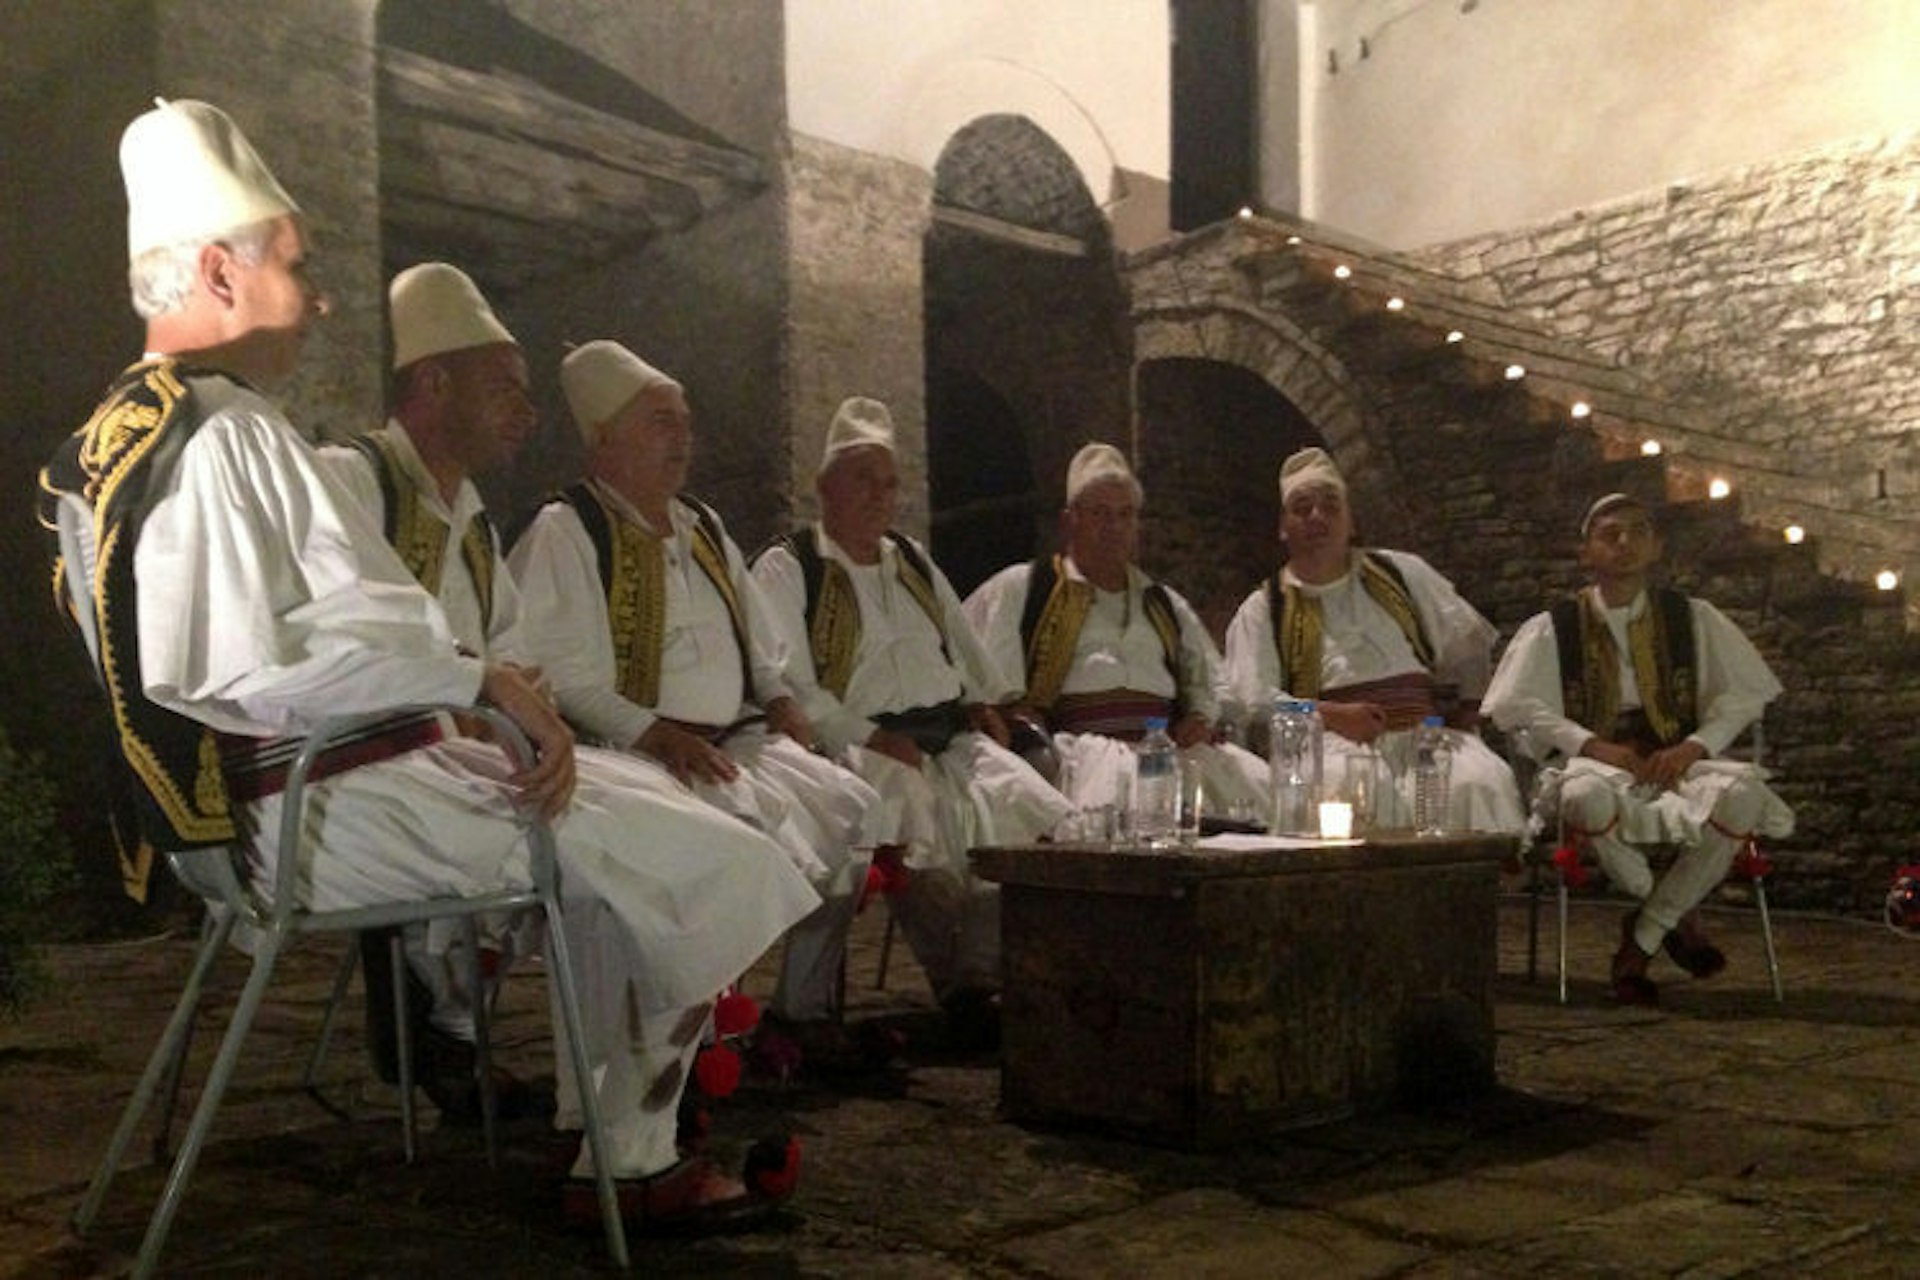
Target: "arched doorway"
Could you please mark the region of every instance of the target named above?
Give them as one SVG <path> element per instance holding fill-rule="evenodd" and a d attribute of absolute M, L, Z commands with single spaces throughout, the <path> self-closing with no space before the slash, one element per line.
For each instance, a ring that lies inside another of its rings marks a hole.
<path fill-rule="evenodd" d="M 1117 272 L 1109 227 L 1071 159 L 1043 130 L 1022 115 L 984 115 L 955 133 L 935 167 L 934 211 L 923 249 L 930 506 L 933 551 L 963 594 L 993 570 L 1050 546 L 1067 461 L 1080 445 L 1096 438 L 1123 444 L 1128 440 L 1131 343 L 1127 299 Z"/>
<path fill-rule="evenodd" d="M 1295 449 L 1325 442 L 1304 413 L 1257 373 L 1235 364 L 1202 358 L 1162 358 L 1140 364 L 1137 383 L 1140 450 L 1137 465 L 1148 493 L 1142 529 L 1142 557 L 1147 567 L 1183 593 L 1218 637 L 1245 595 L 1277 563 L 1278 466 Z"/>

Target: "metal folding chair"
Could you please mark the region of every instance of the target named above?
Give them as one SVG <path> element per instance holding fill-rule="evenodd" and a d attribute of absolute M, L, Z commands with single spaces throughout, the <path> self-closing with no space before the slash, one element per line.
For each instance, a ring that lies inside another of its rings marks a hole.
<path fill-rule="evenodd" d="M 324 845 L 309 849 L 302 822 L 310 772 L 328 746 L 376 722 L 410 712 L 455 712 L 485 720 L 502 749 L 522 768 L 534 762 L 533 749 L 512 719 L 493 708 L 419 706 L 329 719 L 304 740 L 287 774 L 273 883 L 261 885 L 239 862 L 245 850 L 230 846 L 166 853 L 173 874 L 207 903 L 207 919 L 186 984 L 71 1223 L 80 1235 L 89 1230 L 155 1093 L 165 1090 L 167 1125 L 208 972 L 239 926 L 249 929 L 253 964 L 142 1242 L 132 1275 L 147 1278 L 155 1268 L 280 953 L 301 933 L 347 932 L 449 918 L 465 919 L 471 955 L 473 922 L 483 915 L 528 910 L 543 912 L 546 948 L 579 1093 L 609 1253 L 620 1270 L 629 1268 L 628 1249 L 608 1160 L 609 1147 L 593 1083 L 560 903 L 560 870 L 551 827 L 538 817 L 526 823 L 530 869 L 527 887 L 482 895 L 435 897 L 326 912 L 309 911 L 298 899 L 298 871 L 309 859 L 326 857 Z M 71 495 L 60 502 L 55 523 L 66 574 L 64 586 L 97 676 L 100 672 L 101 648 L 90 585 L 97 561 L 91 513 Z M 413 1152 L 410 1057 L 406 1036 L 403 964 L 395 963 L 396 1002 L 401 1018 L 402 1090 L 409 1160 Z M 485 1024 L 481 1012 L 479 1070 L 490 1158 L 492 1153 L 490 1076 L 484 1056 Z M 164 1127 L 155 1144 L 156 1159 L 163 1159 L 167 1143 Z"/>
<path fill-rule="evenodd" d="M 130 1101 L 72 1223 L 81 1234 L 90 1227 L 133 1136 L 164 1077 L 176 1074 L 209 970 L 240 924 L 252 930 L 252 967 L 143 1240 L 133 1273 L 140 1278 L 152 1274 L 279 956 L 297 934 L 347 932 L 449 918 L 473 919 L 496 913 L 539 909 L 545 920 L 547 961 L 553 976 L 584 1115 L 609 1253 L 622 1270 L 629 1265 L 625 1234 L 606 1157 L 609 1148 L 592 1081 L 560 902 L 558 861 L 550 827 L 543 821 L 530 822 L 531 884 L 525 888 L 466 897 L 437 897 L 325 912 L 310 911 L 299 904 L 296 885 L 303 856 L 325 858 L 325 845 L 307 852 L 301 833 L 309 769 L 328 745 L 395 710 L 330 720 L 304 741 L 290 772 L 283 805 L 277 863 L 271 887 L 257 886 L 237 868 L 232 847 L 168 853 L 175 875 L 208 902 L 209 920 L 181 997 Z M 461 713 L 485 717 L 504 748 L 521 763 L 531 762 L 532 750 L 512 720 L 493 709 L 461 707 Z M 411 1095 L 407 1047 L 402 1043 L 402 1097 Z M 483 1073 L 483 1112 L 492 1110 Z"/>
<path fill-rule="evenodd" d="M 1539 918 L 1546 867 L 1552 869 L 1555 895 L 1557 990 L 1559 1003 L 1567 1003 L 1569 986 L 1569 914 L 1571 879 L 1578 873 L 1562 863 L 1560 850 L 1572 848 L 1567 841 L 1564 818 L 1556 811 L 1539 814 L 1555 835 L 1553 847 L 1543 851 L 1537 839 L 1527 853 L 1529 915 L 1528 980 L 1533 982 L 1537 976 Z M 1744 877 L 1751 884 L 1762 927 L 1763 941 L 1772 992 L 1776 1001 L 1785 1001 L 1766 883 L 1771 868 L 1762 857 L 1749 863 L 1737 859 L 1733 873 Z M 1536 813 L 1541 811 L 1539 766 L 1523 733 L 1516 735 L 1514 767 L 1518 776 L 1524 767 L 1528 781 L 1523 789 Z M 1748 732 L 1751 762 L 1757 766 L 1765 764 L 1765 724 L 1757 719 Z M 1591 861 L 1590 854 L 1581 849 L 1582 866 Z"/>

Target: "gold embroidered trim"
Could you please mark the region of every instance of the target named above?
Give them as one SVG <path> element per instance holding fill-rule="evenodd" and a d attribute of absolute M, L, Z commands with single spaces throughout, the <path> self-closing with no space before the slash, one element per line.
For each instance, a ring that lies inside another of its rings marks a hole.
<path fill-rule="evenodd" d="M 1070 668 L 1078 637 L 1095 599 L 1094 587 L 1083 580 L 1069 578 L 1065 570 L 1064 557 L 1056 553 L 1052 561 L 1054 577 L 1053 587 L 1034 626 L 1026 657 L 1027 676 L 1027 701 L 1043 712 L 1053 707 Z"/>
<path fill-rule="evenodd" d="M 1281 573 L 1276 575 L 1273 586 L 1284 592 L 1285 636 L 1275 636 L 1282 662 L 1283 681 L 1290 692 L 1302 698 L 1317 698 L 1321 691 L 1321 664 L 1324 622 L 1320 598 L 1301 591 Z M 1362 588 L 1391 618 L 1407 638 L 1415 657 L 1430 672 L 1435 656 L 1424 635 L 1413 600 L 1391 571 L 1364 552 L 1359 558 L 1358 572 Z"/>

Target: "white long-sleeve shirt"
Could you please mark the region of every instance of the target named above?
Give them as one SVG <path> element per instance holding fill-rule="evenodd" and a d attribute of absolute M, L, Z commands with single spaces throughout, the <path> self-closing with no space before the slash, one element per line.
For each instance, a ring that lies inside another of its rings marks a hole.
<path fill-rule="evenodd" d="M 439 603 L 416 583 L 365 510 L 268 400 L 224 378 L 195 382 L 205 418 L 166 475 L 152 478 L 159 498 L 145 521 L 135 552 L 143 688 L 152 700 L 224 731 L 260 736 L 304 732 L 329 716 L 421 702 L 472 703 L 481 685 L 482 663 L 456 653 L 455 635 Z"/>
<path fill-rule="evenodd" d="M 1095 589 L 1094 601 L 1076 639 L 1075 650 L 1059 692 L 1065 695 L 1127 689 L 1180 701 L 1187 712 L 1196 712 L 1212 723 L 1219 711 L 1216 687 L 1222 662 L 1205 627 L 1188 602 L 1177 592 L 1167 589 L 1179 626 L 1180 685 L 1177 689 L 1158 630 L 1146 614 L 1143 596 L 1152 579 L 1130 565 L 1126 590 L 1113 592 Z M 1020 631 L 1032 569 L 1029 561 L 1002 569 L 968 596 L 964 607 L 991 659 L 1004 671 L 1018 673 L 1024 685 L 1026 654 Z M 1061 559 L 1066 573 L 1073 580 L 1086 581 L 1069 555 Z"/>
<path fill-rule="evenodd" d="M 463 478 L 450 507 L 403 426 L 392 419 L 376 433 L 392 445 L 405 482 L 412 486 L 424 507 L 448 526 L 442 556 L 443 574 L 436 595 L 458 642 L 471 652 L 507 662 L 531 660 L 520 630 L 524 611 L 519 593 L 495 544 L 490 612 L 483 608 L 478 589 L 466 563 L 463 545 L 470 522 L 484 511 L 484 501 L 471 479 Z M 319 456 L 340 483 L 376 521 L 382 519 L 385 499 L 374 463 L 356 447 L 333 445 L 321 447 Z"/>
<path fill-rule="evenodd" d="M 784 651 L 767 604 L 732 538 L 720 531 L 729 576 L 746 616 L 753 688 L 745 689 L 737 635 L 724 598 L 691 551 L 699 516 L 678 499 L 671 506 L 672 530 L 663 547 L 666 573 L 659 704 L 648 708 L 621 695 L 605 590 L 599 575 L 595 545 L 573 507 L 556 501 L 541 509 L 509 557 L 524 597 L 526 642 L 553 688 L 563 714 L 586 734 L 622 746 L 633 746 L 659 716 L 712 726 L 737 720 L 748 700 L 764 704 L 791 693 L 785 671 Z M 637 510 L 603 485 L 595 490 L 621 518 L 652 530 Z"/>
<path fill-rule="evenodd" d="M 756 561 L 752 574 L 762 587 L 777 632 L 790 655 L 789 678 L 821 741 L 831 750 L 865 743 L 876 728 L 871 716 L 959 700 L 997 704 L 1015 697 L 1021 684 L 1004 673 L 980 644 L 946 575 L 932 565 L 933 586 L 951 656 L 942 652 L 941 635 L 917 598 L 899 580 L 898 549 L 884 540 L 878 564 L 858 565 L 817 525 L 799 535 L 814 538 L 822 558 L 837 562 L 848 574 L 860 609 L 860 636 L 845 697 L 837 697 L 816 682 L 807 625 L 805 584 L 801 564 L 786 547 L 776 544 Z"/>
<path fill-rule="evenodd" d="M 1320 602 L 1322 613 L 1320 689 L 1326 690 L 1425 671 L 1405 633 L 1351 570 L 1333 582 L 1319 585 L 1301 582 L 1285 569 L 1286 580 Z M 1496 629 L 1461 597 L 1449 581 L 1417 555 L 1395 551 L 1373 551 L 1391 560 L 1401 573 L 1435 655 L 1432 674 L 1436 680 L 1457 684 L 1463 697 L 1474 699 L 1486 690 Z M 1289 673 L 1283 671 L 1273 628 L 1270 595 L 1265 585 L 1247 596 L 1228 627 L 1226 650 L 1227 684 L 1234 698 L 1249 708 L 1265 708 L 1276 698 L 1289 696 Z"/>
<path fill-rule="evenodd" d="M 1690 736 L 1717 757 L 1761 714 L 1783 688 L 1748 638 L 1711 603 L 1690 597 L 1698 681 L 1697 697 L 1698 726 Z M 1558 648 L 1552 614 L 1544 611 L 1525 622 L 1507 648 L 1481 707 L 1505 732 L 1525 728 L 1540 752 L 1552 749 L 1569 758 L 1577 756 L 1586 741 L 1607 726 L 1583 726 L 1565 716 Z M 1643 703 L 1632 666 L 1626 627 L 1650 606 L 1644 590 L 1625 608 L 1601 608 L 1620 657 L 1619 682 L 1622 710 L 1640 707 Z"/>

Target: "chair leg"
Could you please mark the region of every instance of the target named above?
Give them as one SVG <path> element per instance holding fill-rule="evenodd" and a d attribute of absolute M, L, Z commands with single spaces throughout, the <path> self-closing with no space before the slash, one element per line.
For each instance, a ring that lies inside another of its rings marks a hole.
<path fill-rule="evenodd" d="M 156 1165 L 164 1165 L 172 1159 L 171 1136 L 173 1121 L 177 1107 L 179 1090 L 197 1025 L 198 1007 L 188 1020 L 182 1035 L 177 1044 L 159 1088 L 159 1096 L 164 1100 L 151 1139 L 150 1151 L 151 1161 Z M 231 914 L 223 908 L 216 908 L 210 905 L 203 918 L 201 933 L 202 945 L 217 927 L 221 918 Z M 230 940 L 230 930 L 226 936 Z"/>
<path fill-rule="evenodd" d="M 882 940 L 873 989 L 880 990 L 886 987 L 891 952 L 895 937 L 896 923 L 890 903 Z"/>
<path fill-rule="evenodd" d="M 610 1148 L 594 1084 L 568 946 L 557 898 L 548 895 L 543 902 L 547 926 L 547 959 L 556 991 L 582 1111 L 586 1139 L 594 1166 L 597 1193 L 609 1252 L 617 1268 L 623 1272 L 630 1268 L 629 1252 L 610 1167 Z"/>
<path fill-rule="evenodd" d="M 402 930 L 390 930 L 388 945 L 398 1050 L 398 1072 L 405 1162 L 410 1165 L 415 1162 L 417 1151 L 417 1119 L 414 1094 L 414 1053 L 407 986 L 406 959 L 403 951 Z"/>
<path fill-rule="evenodd" d="M 71 1221 L 76 1234 L 83 1235 L 89 1230 L 147 1108 L 162 1084 L 163 1074 L 177 1084 L 185 1043 L 202 997 L 206 977 L 232 931 L 234 916 L 224 912 L 218 921 L 209 918 L 187 980 L 174 1011 L 118 1123 L 104 1157 Z"/>
<path fill-rule="evenodd" d="M 1558 976 L 1558 998 L 1561 1005 L 1568 1002 L 1568 945 L 1569 903 L 1568 890 L 1563 873 L 1556 887 L 1558 924 L 1558 943 L 1557 954 Z"/>
<path fill-rule="evenodd" d="M 302 1086 L 305 1091 L 330 1112 L 335 1110 L 321 1099 L 318 1088 L 318 1078 L 320 1067 L 328 1051 L 336 1019 L 359 961 L 359 944 L 356 936 L 350 936 L 335 977 L 314 1048 L 303 1071 Z"/>
<path fill-rule="evenodd" d="M 483 1137 L 489 1168 L 497 1171 L 499 1166 L 496 1136 L 497 1102 L 490 1062 L 491 1009 L 487 990 L 477 928 L 474 917 L 467 916 L 463 918 L 463 937 L 467 951 L 475 1022 L 475 1061 L 476 1081 L 480 1097 Z"/>
<path fill-rule="evenodd" d="M 264 995 L 284 939 L 277 931 L 263 929 L 257 937 L 253 969 L 240 997 L 160 1199 L 148 1227 L 133 1273 L 137 1280 L 151 1276 L 226 1089 L 236 1066 L 241 1048 Z"/>
<path fill-rule="evenodd" d="M 1756 877 L 1753 882 L 1763 930 L 1763 938 L 1770 980 L 1776 1002 L 1784 1002 L 1784 995 L 1764 877 Z"/>
<path fill-rule="evenodd" d="M 1541 869 L 1535 848 L 1535 857 L 1529 858 L 1527 892 L 1528 908 L 1527 961 L 1527 981 L 1532 984 L 1537 982 L 1539 963 L 1539 938 L 1541 901 L 1544 891 Z"/>

